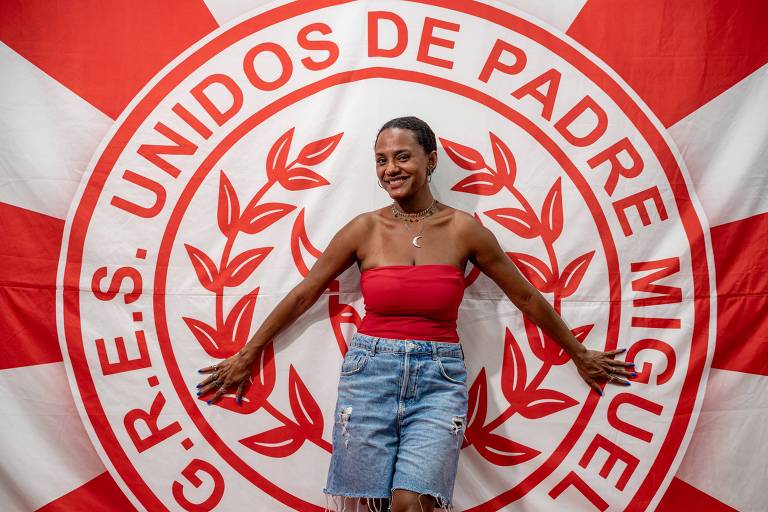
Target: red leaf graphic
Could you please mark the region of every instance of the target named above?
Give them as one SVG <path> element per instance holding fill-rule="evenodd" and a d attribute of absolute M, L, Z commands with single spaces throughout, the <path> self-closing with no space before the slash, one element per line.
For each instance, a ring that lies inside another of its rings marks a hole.
<path fill-rule="evenodd" d="M 562 199 L 561 180 L 559 177 L 551 188 L 544 200 L 541 213 L 541 221 L 550 236 L 549 239 L 552 241 L 556 240 L 562 232 L 563 226 L 563 214 Z"/>
<path fill-rule="evenodd" d="M 501 181 L 509 187 L 513 187 L 516 174 L 516 164 L 514 156 L 508 146 L 498 137 L 493 133 L 489 131 L 489 136 L 492 148 L 497 173 L 500 175 Z"/>
<path fill-rule="evenodd" d="M 236 223 L 239 217 L 239 203 L 235 189 L 223 171 L 220 171 L 220 182 L 218 198 L 217 218 L 219 227 L 221 231 L 225 236 L 229 236 L 231 229 Z"/>
<path fill-rule="evenodd" d="M 293 414 L 300 426 L 304 427 L 306 435 L 310 437 L 322 435 L 324 422 L 321 409 L 300 377 L 294 367 L 290 364 L 289 371 L 289 400 L 291 409 Z"/>
<path fill-rule="evenodd" d="M 485 214 L 504 227 L 523 238 L 530 239 L 538 237 L 540 232 L 539 222 L 535 217 L 522 209 L 514 208 L 501 208 L 490 210 L 485 212 Z"/>
<path fill-rule="evenodd" d="M 228 353 L 229 347 L 222 349 L 222 345 L 226 345 L 220 334 L 215 328 L 200 320 L 187 317 L 182 317 L 188 327 L 207 354 L 212 357 L 222 359 L 230 356 Z"/>
<path fill-rule="evenodd" d="M 326 179 L 309 169 L 301 167 L 296 167 L 291 169 L 279 177 L 280 184 L 286 189 L 292 191 L 298 191 L 331 184 Z"/>
<path fill-rule="evenodd" d="M 266 171 L 267 175 L 270 180 L 279 180 L 287 166 L 288 155 L 294 131 L 294 127 L 290 129 L 280 136 L 270 149 L 267 156 L 266 165 Z"/>
<path fill-rule="evenodd" d="M 521 415 L 529 419 L 538 419 L 558 412 L 574 406 L 578 401 L 558 391 L 547 389 L 536 389 L 525 394 L 525 402 L 518 410 Z"/>
<path fill-rule="evenodd" d="M 524 316 L 523 319 L 527 337 L 531 348 L 533 352 L 542 362 L 555 366 L 564 364 L 570 360 L 566 352 L 553 340 L 545 334 L 530 320 Z"/>
<path fill-rule="evenodd" d="M 301 433 L 292 425 L 283 425 L 261 433 L 241 439 L 240 443 L 260 454 L 272 457 L 286 457 L 292 455 L 301 447 L 305 440 Z"/>
<path fill-rule="evenodd" d="M 454 185 L 451 189 L 455 191 L 479 195 L 484 195 L 488 196 L 496 194 L 500 190 L 502 185 L 497 175 L 486 172 L 478 172 L 466 177 Z"/>
<path fill-rule="evenodd" d="M 341 303 L 337 294 L 339 290 L 339 284 L 338 280 L 333 280 L 330 285 L 328 290 L 332 292 L 328 299 L 329 318 L 337 344 L 343 356 L 345 355 L 348 348 L 348 343 L 342 325 L 349 322 L 357 327 L 361 324 L 361 317 L 357 310 L 350 304 Z"/>
<path fill-rule="evenodd" d="M 296 208 L 294 205 L 283 203 L 271 202 L 269 203 L 257 204 L 245 211 L 240 221 L 240 229 L 244 232 L 250 234 L 255 234 L 265 229 L 283 217 Z"/>
<path fill-rule="evenodd" d="M 524 463 L 536 457 L 541 452 L 517 442 L 510 440 L 499 435 L 486 432 L 482 432 L 477 435 L 473 441 L 473 444 L 477 450 L 485 459 L 494 464 L 500 466 L 510 466 Z"/>
<path fill-rule="evenodd" d="M 233 345 L 233 354 L 238 351 L 243 347 L 250 337 L 250 330 L 259 289 L 257 286 L 253 291 L 239 299 L 228 315 L 225 321 L 225 329 Z"/>
<path fill-rule="evenodd" d="M 276 372 L 274 360 L 274 342 L 270 342 L 263 347 L 255 364 L 256 370 L 253 382 L 253 386 L 259 389 L 261 396 L 266 400 L 273 391 L 276 381 Z"/>
<path fill-rule="evenodd" d="M 266 247 L 247 250 L 233 259 L 222 274 L 222 286 L 233 287 L 237 286 L 243 283 L 266 257 L 271 251 L 273 247 Z"/>
<path fill-rule="evenodd" d="M 450 159 L 460 167 L 467 170 L 478 170 L 487 167 L 480 152 L 474 149 L 439 137 L 439 140 Z"/>
<path fill-rule="evenodd" d="M 501 384 L 502 392 L 507 400 L 511 403 L 518 400 L 518 395 L 524 391 L 527 383 L 527 374 L 526 363 L 521 349 L 508 327 L 505 331 L 504 347 L 501 376 Z"/>
<path fill-rule="evenodd" d="M 343 132 L 326 138 L 309 143 L 302 149 L 297 159 L 297 163 L 307 166 L 317 165 L 327 159 L 334 150 L 343 136 Z"/>
<path fill-rule="evenodd" d="M 317 259 L 323 253 L 317 249 L 309 240 L 304 223 L 304 210 L 302 209 L 297 216 L 292 228 L 291 235 L 291 251 L 294 262 L 297 268 L 303 276 L 307 275 L 311 266 L 304 259 L 303 250 L 308 252 Z"/>
<path fill-rule="evenodd" d="M 561 296 L 564 298 L 573 294 L 578 288 L 587 270 L 595 251 L 591 251 L 578 257 L 571 262 L 564 268 L 560 277 Z"/>
<path fill-rule="evenodd" d="M 201 284 L 210 291 L 217 292 L 217 289 L 219 273 L 215 263 L 203 251 L 188 244 L 184 244 L 194 269 Z"/>
<path fill-rule="evenodd" d="M 507 254 L 513 261 L 518 268 L 531 283 L 539 290 L 543 292 L 551 292 L 553 289 L 553 278 L 552 273 L 546 263 L 533 256 L 522 253 L 508 252 Z"/>
<path fill-rule="evenodd" d="M 481 431 L 485 424 L 487 413 L 487 380 L 485 367 L 483 367 L 468 391 L 468 399 L 467 426 L 465 430 L 470 440 L 469 431 L 474 430 Z"/>
<path fill-rule="evenodd" d="M 589 324 L 574 328 L 571 331 L 579 342 L 583 343 L 593 328 L 595 324 Z"/>

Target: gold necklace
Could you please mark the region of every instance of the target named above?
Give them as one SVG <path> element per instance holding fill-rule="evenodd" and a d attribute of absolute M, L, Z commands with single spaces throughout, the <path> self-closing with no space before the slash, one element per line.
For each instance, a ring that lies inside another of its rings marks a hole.
<path fill-rule="evenodd" d="M 412 230 L 408 227 L 408 223 L 419 222 L 429 216 L 433 215 L 437 211 L 436 204 L 437 202 L 434 198 L 432 204 L 427 208 L 419 212 L 409 213 L 403 211 L 396 207 L 396 203 L 392 204 L 393 215 L 397 218 L 401 218 L 406 222 L 405 226 L 409 233 L 412 234 Z M 421 248 L 421 247 L 418 243 L 419 238 L 423 238 L 422 233 L 426 224 L 422 224 L 422 226 L 418 233 L 413 237 L 411 242 L 414 247 Z"/>

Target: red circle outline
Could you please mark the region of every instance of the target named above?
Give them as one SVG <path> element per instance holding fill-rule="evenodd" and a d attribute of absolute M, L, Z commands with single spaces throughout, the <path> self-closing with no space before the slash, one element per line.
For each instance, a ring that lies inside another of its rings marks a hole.
<path fill-rule="evenodd" d="M 555 159 L 582 194 L 597 225 L 604 248 L 609 269 L 608 275 L 614 276 L 610 283 L 607 346 L 608 351 L 616 347 L 620 318 L 620 300 L 619 263 L 611 232 L 599 203 L 579 170 L 550 138 L 535 124 L 503 102 L 460 83 L 414 71 L 380 67 L 371 67 L 332 75 L 291 92 L 265 107 L 248 118 L 226 135 L 204 160 L 189 180 L 172 211 L 160 246 L 154 285 L 154 290 L 164 290 L 169 262 L 177 232 L 188 205 L 198 188 L 222 156 L 241 138 L 265 120 L 298 101 L 334 86 L 362 80 L 382 78 L 422 84 L 457 94 L 487 107 L 531 134 Z M 236 454 L 216 433 L 199 411 L 199 403 L 189 392 L 188 385 L 180 373 L 173 352 L 166 320 L 164 293 L 155 295 L 154 310 L 158 340 L 167 370 L 176 391 L 186 411 L 202 435 L 230 466 L 264 491 L 276 490 L 280 500 L 291 495 L 265 478 Z M 518 484 L 503 493 L 513 501 L 523 496 L 550 474 L 570 451 L 564 447 L 573 446 L 586 427 L 597 403 L 598 396 L 589 392 L 586 401 L 574 424 L 548 458 L 535 470 Z"/>

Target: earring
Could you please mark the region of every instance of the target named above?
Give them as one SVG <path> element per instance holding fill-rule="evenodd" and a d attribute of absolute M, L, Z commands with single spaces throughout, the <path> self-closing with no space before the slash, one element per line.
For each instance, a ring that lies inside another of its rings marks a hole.
<path fill-rule="evenodd" d="M 377 180 L 377 183 L 379 187 L 383 189 L 384 188 L 379 180 Z"/>

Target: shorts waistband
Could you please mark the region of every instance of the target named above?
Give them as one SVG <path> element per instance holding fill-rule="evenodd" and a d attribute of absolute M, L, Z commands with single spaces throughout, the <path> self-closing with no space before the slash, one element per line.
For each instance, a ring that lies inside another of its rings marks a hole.
<path fill-rule="evenodd" d="M 363 333 L 356 332 L 351 339 L 350 346 L 355 346 L 369 350 L 373 354 L 378 352 L 399 353 L 420 354 L 432 354 L 434 358 L 442 356 L 445 357 L 456 357 L 464 359 L 464 354 L 462 345 L 457 342 L 447 342 L 411 339 L 397 339 L 371 336 Z"/>

